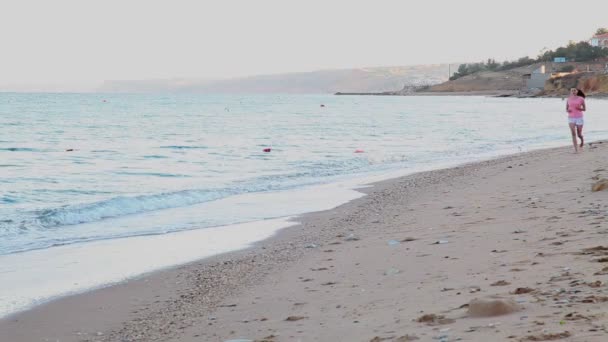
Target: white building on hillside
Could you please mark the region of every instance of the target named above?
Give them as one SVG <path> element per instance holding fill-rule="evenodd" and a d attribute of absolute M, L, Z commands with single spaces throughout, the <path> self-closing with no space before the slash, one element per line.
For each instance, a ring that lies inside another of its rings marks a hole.
<path fill-rule="evenodd" d="M 606 34 L 595 35 L 592 37 L 589 43 L 593 46 L 599 47 L 603 47 L 608 48 L 608 33 L 604 33 Z"/>

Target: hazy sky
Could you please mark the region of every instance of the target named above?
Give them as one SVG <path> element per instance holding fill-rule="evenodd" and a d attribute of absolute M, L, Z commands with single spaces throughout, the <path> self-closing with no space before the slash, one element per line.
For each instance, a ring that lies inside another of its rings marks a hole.
<path fill-rule="evenodd" d="M 315 70 L 319 69 L 477 61 L 491 57 L 501 60 L 529 55 L 536 56 L 543 47 L 554 48 L 573 40 L 586 40 L 600 27 L 608 27 L 608 0 L 571 1 L 519 0 L 432 0 L 410 1 L 262 0 L 172 1 L 135 0 L 2 0 L 0 8 L 0 86 L 39 84 L 95 84 L 107 80 L 167 78 L 221 78 L 257 74 Z"/>

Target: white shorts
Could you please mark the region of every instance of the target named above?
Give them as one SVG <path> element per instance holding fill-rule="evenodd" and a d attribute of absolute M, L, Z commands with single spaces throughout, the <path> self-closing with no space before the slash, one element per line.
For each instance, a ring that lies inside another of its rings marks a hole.
<path fill-rule="evenodd" d="M 568 118 L 569 125 L 570 124 L 575 124 L 577 126 L 582 126 L 584 125 L 584 121 L 582 117 L 578 118 Z"/>

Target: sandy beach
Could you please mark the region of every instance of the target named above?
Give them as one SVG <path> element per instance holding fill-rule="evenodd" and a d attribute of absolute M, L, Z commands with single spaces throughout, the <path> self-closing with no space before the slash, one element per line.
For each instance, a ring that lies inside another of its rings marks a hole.
<path fill-rule="evenodd" d="M 369 195 L 328 211 L 309 214 L 297 220 L 302 222 L 247 250 L 223 255 L 152 274 L 114 286 L 57 300 L 0 321 L 0 341 L 288 341 L 551 341 L 607 341 L 605 304 L 608 300 L 608 255 L 607 228 L 608 191 L 591 192 L 593 182 L 608 175 L 604 157 L 608 151 L 608 143 L 594 142 L 583 153 L 573 154 L 570 147 L 536 151 L 448 169 L 426 172 L 387 181 L 360 190 Z"/>

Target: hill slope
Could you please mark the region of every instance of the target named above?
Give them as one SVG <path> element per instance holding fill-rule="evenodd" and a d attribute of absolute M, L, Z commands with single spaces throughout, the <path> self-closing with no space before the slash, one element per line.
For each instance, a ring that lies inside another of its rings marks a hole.
<path fill-rule="evenodd" d="M 375 92 L 392 91 L 403 88 L 404 84 L 434 84 L 443 82 L 448 79 L 448 64 L 443 64 L 427 65 L 365 68 L 359 69 L 327 70 L 309 72 L 255 76 L 235 79 L 212 81 L 185 79 L 161 80 L 107 81 L 99 90 L 105 92 L 137 92 L 214 93 L 334 93 L 339 91 L 348 92 Z"/>
<path fill-rule="evenodd" d="M 524 83 L 522 78 L 524 74 L 529 74 L 541 64 L 535 64 L 503 71 L 484 71 L 465 76 L 452 81 L 448 81 L 431 87 L 425 91 L 432 92 L 466 92 L 489 91 L 516 91 L 522 88 Z"/>

